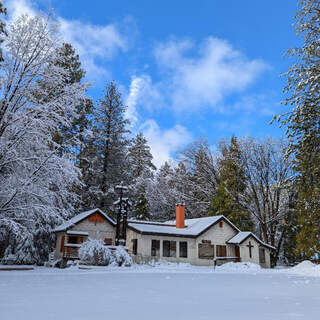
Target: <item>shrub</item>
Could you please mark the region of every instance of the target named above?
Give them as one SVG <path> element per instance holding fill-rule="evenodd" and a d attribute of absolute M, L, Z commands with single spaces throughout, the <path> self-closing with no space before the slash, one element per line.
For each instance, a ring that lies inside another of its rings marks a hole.
<path fill-rule="evenodd" d="M 119 266 L 131 266 L 133 263 L 132 259 L 123 246 L 118 246 L 113 253 L 115 263 Z"/>
<path fill-rule="evenodd" d="M 87 241 L 83 243 L 79 249 L 79 256 L 82 262 L 84 262 L 91 265 L 102 266 L 106 266 L 113 262 L 114 261 L 114 257 L 110 250 L 105 246 L 101 240 L 89 239 Z"/>

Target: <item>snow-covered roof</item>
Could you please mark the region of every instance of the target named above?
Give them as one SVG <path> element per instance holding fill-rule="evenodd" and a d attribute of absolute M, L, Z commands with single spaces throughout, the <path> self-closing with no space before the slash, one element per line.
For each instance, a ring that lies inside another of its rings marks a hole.
<path fill-rule="evenodd" d="M 227 241 L 227 243 L 234 244 L 240 244 L 245 241 L 245 240 L 251 236 L 259 243 L 264 246 L 272 249 L 276 249 L 276 248 L 272 246 L 265 243 L 261 240 L 254 234 L 251 232 L 247 231 L 245 232 L 240 232 L 232 238 L 231 239 Z"/>
<path fill-rule="evenodd" d="M 60 225 L 54 229 L 54 232 L 64 231 L 68 229 L 81 221 L 85 219 L 91 215 L 97 212 L 98 212 L 103 216 L 114 226 L 117 224 L 106 214 L 101 210 L 98 208 L 96 208 L 91 210 L 83 212 L 75 216 L 64 223 Z"/>
<path fill-rule="evenodd" d="M 239 244 L 241 243 L 251 235 L 251 232 L 239 232 L 239 233 L 229 240 L 228 242 L 234 244 Z"/>
<path fill-rule="evenodd" d="M 142 221 L 132 222 L 130 220 L 128 226 L 138 232 L 144 234 L 156 234 L 177 236 L 186 237 L 196 237 L 205 231 L 220 220 L 223 219 L 232 226 L 238 231 L 239 231 L 228 219 L 221 215 L 219 216 L 206 217 L 202 218 L 188 219 L 185 220 L 185 228 L 176 228 L 175 221 L 168 221 L 164 223 L 140 222 Z"/>

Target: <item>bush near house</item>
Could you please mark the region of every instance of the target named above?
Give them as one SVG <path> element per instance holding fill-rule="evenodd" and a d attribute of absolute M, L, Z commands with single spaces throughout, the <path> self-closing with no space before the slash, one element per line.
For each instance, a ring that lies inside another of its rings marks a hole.
<path fill-rule="evenodd" d="M 92 239 L 88 239 L 87 241 L 83 243 L 79 249 L 79 256 L 81 261 L 87 264 L 98 266 L 106 266 L 110 265 L 125 266 L 131 266 L 133 263 L 132 259 L 123 247 L 119 246 L 112 251 L 106 246 L 104 244 L 101 240 Z"/>

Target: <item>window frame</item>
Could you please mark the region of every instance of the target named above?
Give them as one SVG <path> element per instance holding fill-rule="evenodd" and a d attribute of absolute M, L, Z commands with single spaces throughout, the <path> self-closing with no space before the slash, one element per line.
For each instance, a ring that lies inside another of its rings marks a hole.
<path fill-rule="evenodd" d="M 138 247 L 138 239 L 136 238 L 131 240 L 132 244 L 132 251 L 133 255 L 137 255 Z"/>
<path fill-rule="evenodd" d="M 215 255 L 215 245 L 214 245 L 210 243 L 198 243 L 198 258 L 201 259 L 210 260 L 214 259 Z M 207 249 L 208 251 L 209 247 L 213 255 L 201 255 L 201 249 Z"/>
<path fill-rule="evenodd" d="M 113 243 L 113 239 L 111 238 L 104 238 L 104 245 L 109 246 L 110 245 L 111 247 Z"/>
<path fill-rule="evenodd" d="M 188 242 L 186 241 L 179 241 L 179 257 L 182 258 L 188 258 Z"/>
<path fill-rule="evenodd" d="M 176 258 L 176 244 L 177 242 L 173 240 L 163 240 L 163 246 L 162 255 L 163 257 L 167 257 Z"/>
<path fill-rule="evenodd" d="M 227 257 L 227 246 L 225 245 L 216 245 L 216 257 Z"/>
<path fill-rule="evenodd" d="M 151 239 L 151 256 L 154 257 L 160 257 L 160 240 L 156 239 Z"/>
<path fill-rule="evenodd" d="M 266 251 L 264 247 L 259 247 L 259 263 L 264 264 L 266 263 Z M 263 252 L 263 255 L 261 255 L 261 252 Z"/>

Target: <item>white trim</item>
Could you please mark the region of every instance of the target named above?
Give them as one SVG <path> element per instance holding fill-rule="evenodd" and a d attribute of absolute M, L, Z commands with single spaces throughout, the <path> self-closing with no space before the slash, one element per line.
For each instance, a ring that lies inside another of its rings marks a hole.
<path fill-rule="evenodd" d="M 68 247 L 77 247 L 77 248 L 81 247 L 81 244 L 76 244 L 68 243 L 63 246 Z"/>
<path fill-rule="evenodd" d="M 73 230 L 69 230 L 65 233 L 67 233 L 67 235 L 79 235 L 88 236 L 89 234 L 88 232 L 82 231 Z"/>

